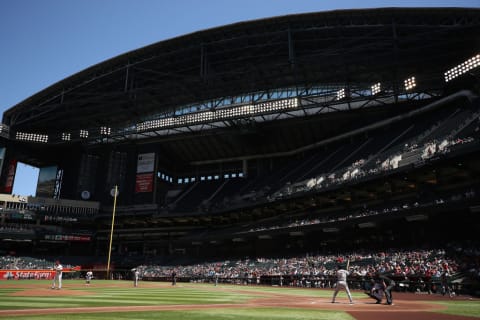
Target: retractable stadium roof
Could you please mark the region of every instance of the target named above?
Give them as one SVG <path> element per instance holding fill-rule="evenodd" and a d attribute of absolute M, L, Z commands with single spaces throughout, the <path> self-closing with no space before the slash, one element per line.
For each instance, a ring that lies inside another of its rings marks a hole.
<path fill-rule="evenodd" d="M 445 86 L 444 72 L 480 52 L 480 8 L 382 8 L 382 9 L 344 10 L 291 15 L 244 22 L 201 31 L 156 43 L 121 55 L 93 66 L 56 83 L 7 110 L 3 116 L 3 124 L 9 127 L 10 138 L 14 139 L 17 132 L 48 135 L 49 142 L 60 141 L 61 134 L 69 132 L 74 140 L 80 130 L 90 130 L 90 138 L 101 134 L 100 128 L 108 128 L 109 135 L 127 139 L 152 138 L 160 134 L 138 133 L 138 124 L 151 124 L 156 120 L 168 119 L 199 111 L 215 111 L 227 106 L 260 104 L 264 101 L 295 101 L 294 109 L 307 116 L 307 107 L 314 106 L 316 115 L 326 111 L 350 110 L 352 105 L 346 102 L 339 108 L 338 90 L 347 89 L 346 99 L 355 98 L 363 101 L 356 106 L 361 107 L 368 105 L 371 84 L 380 83 L 382 89 L 375 99 L 386 97 L 380 104 L 398 102 L 399 97 L 407 97 L 403 82 L 414 75 L 416 86 L 411 96 L 417 98 L 442 96 Z M 231 126 L 238 122 L 232 118 L 216 122 L 215 128 Z M 200 128 L 187 122 L 181 122 L 187 133 Z M 173 125 L 168 134 L 182 133 Z M 238 117 L 243 121 L 251 121 L 252 117 Z M 206 120 L 201 127 L 211 129 Z"/>

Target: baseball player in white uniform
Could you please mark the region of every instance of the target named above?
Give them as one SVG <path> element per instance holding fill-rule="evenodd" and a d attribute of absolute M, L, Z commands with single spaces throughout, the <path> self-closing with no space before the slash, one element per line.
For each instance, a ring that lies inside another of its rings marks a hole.
<path fill-rule="evenodd" d="M 133 273 L 134 287 L 137 287 L 138 285 L 138 284 L 140 273 L 136 268 L 133 268 L 132 271 Z"/>
<path fill-rule="evenodd" d="M 90 285 L 91 280 L 93 277 L 93 273 L 90 269 L 86 274 L 86 285 Z"/>
<path fill-rule="evenodd" d="M 53 279 L 52 288 L 53 289 L 58 289 L 58 290 L 62 288 L 62 281 L 63 267 L 60 263 L 59 260 L 56 260 L 54 265 L 55 275 Z"/>
<path fill-rule="evenodd" d="M 338 293 L 340 289 L 345 289 L 345 290 L 350 301 L 350 304 L 353 304 L 353 302 L 347 281 L 347 277 L 349 274 L 348 270 L 349 262 L 348 260 L 347 265 L 347 270 L 343 269 L 339 266 L 337 266 L 336 277 L 337 275 L 337 280 L 335 290 L 332 299 L 332 303 L 335 303 L 335 300 Z"/>

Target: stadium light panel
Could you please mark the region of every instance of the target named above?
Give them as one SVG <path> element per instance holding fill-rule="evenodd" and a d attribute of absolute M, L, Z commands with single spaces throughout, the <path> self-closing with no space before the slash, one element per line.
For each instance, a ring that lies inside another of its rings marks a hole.
<path fill-rule="evenodd" d="M 343 89 L 338 90 L 336 96 L 338 101 L 339 100 L 344 99 L 346 96 L 344 87 Z"/>
<path fill-rule="evenodd" d="M 405 80 L 404 81 L 404 86 L 406 90 L 410 90 L 414 88 L 415 86 L 416 88 L 416 81 L 415 77 L 411 77 Z"/>
<path fill-rule="evenodd" d="M 100 129 L 100 134 L 103 135 L 110 135 L 111 133 L 111 128 L 103 126 Z"/>
<path fill-rule="evenodd" d="M 79 134 L 80 138 L 88 138 L 89 132 L 88 134 L 88 130 L 80 130 Z"/>
<path fill-rule="evenodd" d="M 64 141 L 70 141 L 71 139 L 71 134 L 69 133 L 62 133 L 61 139 Z"/>
<path fill-rule="evenodd" d="M 477 55 L 452 68 L 445 72 L 444 74 L 445 82 L 448 82 L 480 66 L 480 54 L 477 54 Z"/>
<path fill-rule="evenodd" d="M 19 132 L 17 132 L 16 135 L 16 140 L 26 141 L 43 143 L 47 143 L 48 141 L 48 135 L 31 133 Z"/>
<path fill-rule="evenodd" d="M 163 129 L 172 126 L 179 126 L 190 125 L 204 122 L 219 121 L 228 118 L 256 115 L 284 110 L 293 109 L 298 107 L 298 98 L 289 98 L 285 99 L 264 102 L 256 104 L 250 104 L 214 110 L 215 111 L 209 110 L 188 114 L 184 114 L 172 117 L 154 120 L 149 120 L 136 124 L 136 128 L 137 132 L 159 129 Z"/>
<path fill-rule="evenodd" d="M 377 83 L 371 86 L 371 93 L 372 95 L 376 95 L 376 94 L 380 93 L 381 89 L 381 84 L 379 83 Z"/>

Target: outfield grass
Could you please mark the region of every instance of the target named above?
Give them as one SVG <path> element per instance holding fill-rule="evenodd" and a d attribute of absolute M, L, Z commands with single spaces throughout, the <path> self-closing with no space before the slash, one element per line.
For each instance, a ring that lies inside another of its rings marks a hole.
<path fill-rule="evenodd" d="M 6 283 L 16 287 L 4 286 L 0 283 L 0 310 L 11 309 L 79 307 L 122 306 L 193 304 L 241 304 L 250 299 L 264 297 L 272 293 L 288 294 L 284 288 L 265 287 L 220 285 L 216 291 L 214 286 L 209 284 L 184 285 L 180 284 L 174 288 L 152 282 L 146 282 L 135 288 L 125 281 L 96 281 L 90 286 L 83 286 L 84 282 L 80 280 L 69 280 L 64 286 L 65 290 L 86 292 L 82 295 L 64 296 L 58 296 L 57 290 L 51 297 L 48 290 L 50 282 L 27 280 Z M 331 298 L 331 293 L 324 291 L 315 291 L 302 289 L 288 291 L 289 296 L 315 296 L 323 298 Z M 25 288 L 34 289 L 46 289 L 44 296 L 20 296 L 12 294 L 23 292 Z M 346 299 L 341 292 L 337 299 Z"/>
<path fill-rule="evenodd" d="M 277 309 L 265 308 L 237 309 L 232 308 L 227 309 L 213 310 L 177 311 L 161 311 L 139 312 L 105 313 L 71 314 L 60 314 L 29 316 L 9 316 L 9 319 L 22 320 L 44 320 L 48 319 L 57 320 L 121 320 L 125 319 L 132 320 L 152 320 L 156 319 L 169 320 L 223 320 L 227 319 L 232 320 L 320 320 L 355 320 L 351 316 L 346 313 L 338 311 L 309 310 L 286 308 Z"/>
<path fill-rule="evenodd" d="M 443 301 L 434 303 L 448 307 L 444 310 L 440 311 L 442 313 L 454 315 L 458 315 L 474 317 L 480 317 L 480 302 L 474 303 L 471 301 Z"/>
<path fill-rule="evenodd" d="M 42 308 L 84 307 L 117 306 L 165 305 L 176 304 L 210 304 L 241 303 L 252 297 L 226 292 L 218 292 L 206 291 L 200 286 L 197 288 L 186 288 L 179 285 L 174 289 L 167 287 L 157 287 L 149 285 L 144 287 L 138 287 L 128 286 L 126 282 L 112 281 L 97 281 L 90 286 L 82 286 L 84 282 L 78 281 L 68 281 L 62 290 L 68 290 L 80 292 L 85 292 L 81 295 L 58 296 L 60 291 L 53 291 L 54 295 L 50 295 L 48 290 L 50 283 L 46 283 L 38 288 L 31 288 L 32 282 L 18 281 L 14 284 L 25 286 L 31 290 L 46 289 L 44 296 L 24 296 L 12 295 L 16 292 L 25 291 L 21 288 L 8 288 L 2 287 L 0 282 L 0 310 L 9 309 Z M 34 283 L 37 287 L 42 281 L 35 281 Z"/>
<path fill-rule="evenodd" d="M 348 313 L 338 310 L 326 310 L 287 306 L 275 308 L 268 306 L 244 306 L 244 304 L 253 299 L 278 297 L 287 298 L 287 301 L 321 301 L 327 305 L 332 295 L 332 290 L 298 289 L 271 287 L 220 285 L 216 287 L 211 284 L 179 284 L 174 287 L 166 283 L 148 282 L 140 282 L 139 287 L 134 287 L 130 281 L 93 281 L 91 286 L 85 286 L 84 280 L 65 280 L 63 290 L 49 290 L 50 281 L 26 280 L 18 281 L 0 281 L 0 310 L 13 310 L 59 308 L 92 307 L 165 306 L 167 310 L 137 311 L 113 310 L 91 313 L 63 313 L 59 309 L 56 314 L 40 315 L 14 315 L 4 316 L 0 314 L 0 318 L 21 320 L 32 319 L 107 320 L 135 319 L 190 320 L 204 319 L 215 320 L 225 319 L 236 320 L 270 319 L 307 320 L 313 319 L 354 320 Z M 480 317 L 480 303 L 468 301 L 446 301 L 440 303 L 448 307 L 444 313 Z M 337 300 L 346 304 L 348 300 L 344 292 L 340 292 Z M 180 310 L 181 305 L 194 305 L 202 308 L 187 310 Z M 353 298 L 360 301 L 366 297 L 363 293 L 355 292 Z M 169 305 L 179 306 L 177 310 Z M 219 307 L 227 303 L 229 307 Z"/>

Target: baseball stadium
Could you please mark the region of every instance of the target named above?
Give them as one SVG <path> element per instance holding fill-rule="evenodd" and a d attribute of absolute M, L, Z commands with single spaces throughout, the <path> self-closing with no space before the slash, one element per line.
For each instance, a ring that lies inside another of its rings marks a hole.
<path fill-rule="evenodd" d="M 241 22 L 190 33 L 133 50 L 99 63 L 59 81 L 6 110 L 0 125 L 0 318 L 17 319 L 339 319 L 449 319 L 460 320 L 480 318 L 480 60 L 480 8 L 381 8 L 341 10 L 288 15 Z M 19 162 L 40 169 L 35 196 L 12 194 Z"/>

